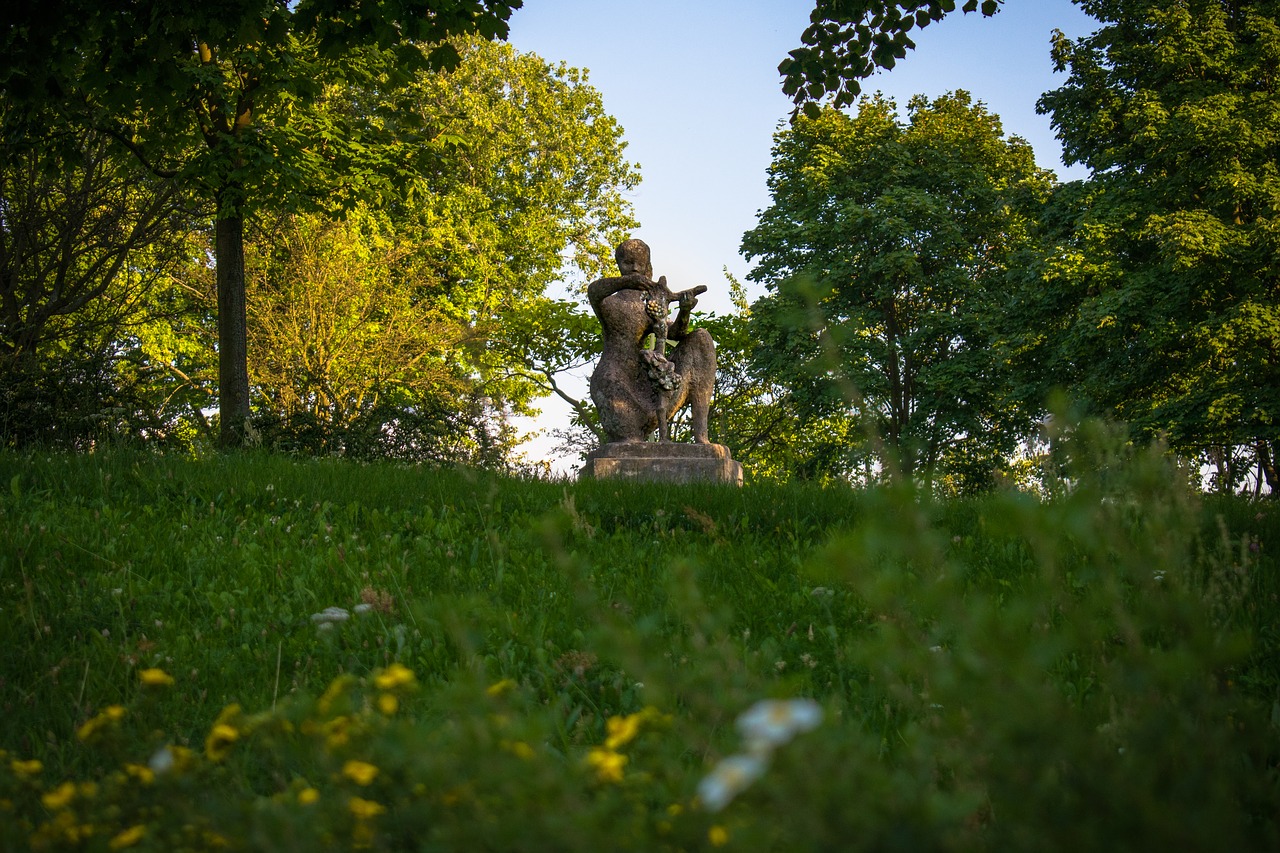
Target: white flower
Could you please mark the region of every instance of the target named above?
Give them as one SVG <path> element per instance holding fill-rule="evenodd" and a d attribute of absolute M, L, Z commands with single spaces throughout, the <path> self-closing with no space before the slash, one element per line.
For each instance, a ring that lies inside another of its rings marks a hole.
<path fill-rule="evenodd" d="M 721 810 L 736 796 L 744 790 L 764 773 L 766 766 L 764 758 L 756 755 L 734 755 L 723 760 L 705 777 L 700 781 L 697 790 L 697 796 L 706 809 L 713 812 Z"/>
<path fill-rule="evenodd" d="M 156 751 L 151 757 L 148 763 L 150 769 L 157 775 L 163 775 L 172 769 L 175 764 L 175 757 L 167 745 Z"/>
<path fill-rule="evenodd" d="M 324 611 L 310 615 L 313 623 L 324 624 L 344 621 L 348 619 L 350 615 L 346 609 L 338 607 L 328 607 Z"/>
<path fill-rule="evenodd" d="M 786 743 L 799 733 L 813 730 L 821 721 L 823 713 L 820 705 L 812 699 L 797 699 L 793 700 L 762 700 L 740 715 L 737 721 L 737 727 L 752 751 L 766 751 Z"/>
<path fill-rule="evenodd" d="M 373 605 L 368 603 L 362 603 L 357 605 L 353 608 L 353 612 L 358 615 L 363 615 L 368 613 L 373 610 Z"/>

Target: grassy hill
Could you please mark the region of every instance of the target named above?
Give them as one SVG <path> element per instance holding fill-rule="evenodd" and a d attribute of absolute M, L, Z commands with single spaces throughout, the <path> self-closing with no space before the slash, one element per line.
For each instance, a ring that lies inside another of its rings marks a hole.
<path fill-rule="evenodd" d="M 1269 848 L 1280 840 L 1280 583 L 1277 579 L 1280 517 L 1272 503 L 1196 498 L 1157 456 L 1081 467 L 1073 487 L 1049 499 L 1011 493 L 940 503 L 900 490 L 687 487 L 518 480 L 480 472 L 245 455 L 201 460 L 115 452 L 85 457 L 0 454 L 0 711 L 0 848 L 462 849 L 968 849 Z"/>

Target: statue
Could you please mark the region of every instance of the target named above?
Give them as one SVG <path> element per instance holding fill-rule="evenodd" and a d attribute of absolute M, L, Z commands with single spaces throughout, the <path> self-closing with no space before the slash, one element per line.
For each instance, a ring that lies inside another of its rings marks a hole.
<path fill-rule="evenodd" d="M 599 279 L 588 286 L 588 299 L 602 327 L 603 352 L 590 381 L 590 392 L 608 443 L 643 443 L 657 429 L 660 442 L 670 442 L 669 421 L 686 401 L 690 407 L 694 443 L 708 445 L 708 416 L 715 375 L 715 343 L 706 329 L 689 330 L 690 315 L 705 285 L 674 293 L 668 288 L 665 276 L 653 281 L 649 247 L 642 240 L 630 239 L 618 245 L 615 255 L 621 276 Z M 680 305 L 675 319 L 669 322 L 669 305 L 674 302 Z M 644 348 L 644 340 L 653 333 L 653 347 Z M 672 351 L 667 352 L 667 340 L 677 342 Z"/>

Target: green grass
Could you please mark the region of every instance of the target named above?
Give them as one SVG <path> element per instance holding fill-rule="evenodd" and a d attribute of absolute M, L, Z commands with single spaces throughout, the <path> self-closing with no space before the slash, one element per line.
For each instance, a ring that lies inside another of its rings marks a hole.
<path fill-rule="evenodd" d="M 247 455 L 205 460 L 114 452 L 84 457 L 0 454 L 0 713 L 0 846 L 205 848 L 312 849 L 324 845 L 404 849 L 820 849 L 1119 849 L 1157 845 L 1266 849 L 1277 842 L 1280 685 L 1279 515 L 1271 503 L 1192 499 L 1159 459 L 1134 459 L 1049 501 L 1011 493 L 936 504 L 899 491 L 756 486 L 742 489 L 516 480 L 487 473 Z M 743 748 L 733 720 L 761 697 L 815 697 L 825 711 L 822 725 L 776 751 L 767 773 L 719 812 L 698 803 L 696 786 L 720 760 Z M 137 778 L 164 745 L 191 747 L 193 767 L 142 783 Z M 395 662 L 414 672 L 417 687 L 393 689 L 398 708 L 388 716 L 375 678 Z M 322 631 L 311 614 L 364 603 L 373 608 Z M 608 748 L 608 719 L 644 720 L 635 738 Z M 224 757 L 206 741 L 219 717 L 238 734 Z M 591 753 L 627 756 L 617 779 L 592 766 Z M 126 710 L 87 739 L 76 731 L 114 705 Z M 343 770 L 352 759 L 381 768 L 368 786 Z M 154 667 L 174 677 L 172 687 L 146 687 L 137 674 Z M 98 785 L 93 795 L 51 796 L 67 780 Z M 308 811 L 304 789 L 339 807 Z M 353 797 L 386 810 L 364 815 Z"/>

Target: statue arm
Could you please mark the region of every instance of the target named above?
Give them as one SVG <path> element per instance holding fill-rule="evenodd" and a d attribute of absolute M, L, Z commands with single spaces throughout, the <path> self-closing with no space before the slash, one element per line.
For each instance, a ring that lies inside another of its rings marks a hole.
<path fill-rule="evenodd" d="M 640 275 L 629 275 L 631 276 L 602 278 L 593 282 L 588 286 L 587 293 L 589 302 L 595 314 L 600 316 L 600 304 L 608 297 L 622 290 L 627 289 L 645 290 L 653 285 L 648 279 Z"/>
<path fill-rule="evenodd" d="M 679 310 L 675 319 L 668 324 L 667 338 L 674 341 L 681 341 L 689 335 L 689 325 L 693 308 L 697 305 L 697 296 L 706 291 L 707 286 L 701 285 L 694 288 L 675 294 L 679 301 Z"/>

